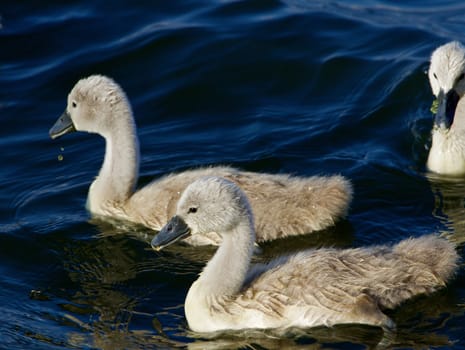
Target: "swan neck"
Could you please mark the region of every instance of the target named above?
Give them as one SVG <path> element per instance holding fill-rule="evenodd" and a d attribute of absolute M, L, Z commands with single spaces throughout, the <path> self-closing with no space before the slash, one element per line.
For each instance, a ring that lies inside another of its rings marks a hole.
<path fill-rule="evenodd" d="M 253 226 L 250 220 L 246 219 L 229 232 L 222 235 L 223 241 L 214 256 L 205 267 L 198 281 L 202 286 L 204 293 L 210 296 L 231 296 L 237 293 L 241 290 L 249 268 L 254 246 L 255 234 Z"/>
<path fill-rule="evenodd" d="M 129 106 L 128 108 L 119 112 L 124 114 L 124 118 L 115 116 L 115 121 L 118 120 L 111 132 L 104 136 L 106 144 L 104 160 L 99 173 L 96 179 L 90 187 L 88 204 L 91 208 L 97 206 L 109 201 L 113 202 L 113 205 L 127 201 L 134 192 L 137 182 L 139 170 L 139 144 L 137 136 L 135 123 Z"/>

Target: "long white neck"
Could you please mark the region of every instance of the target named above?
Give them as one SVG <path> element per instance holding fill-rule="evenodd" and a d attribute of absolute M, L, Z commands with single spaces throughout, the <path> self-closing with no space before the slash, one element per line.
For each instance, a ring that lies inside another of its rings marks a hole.
<path fill-rule="evenodd" d="M 244 218 L 244 222 L 242 222 L 231 231 L 222 235 L 223 241 L 214 256 L 207 264 L 198 280 L 199 284 L 202 284 L 205 294 L 217 296 L 228 296 L 233 295 L 240 291 L 249 268 L 253 250 L 255 236 L 252 225 Z"/>
<path fill-rule="evenodd" d="M 457 104 L 452 124 L 449 129 L 443 127 L 437 126 L 434 127 L 432 133 L 432 143 L 427 162 L 427 167 L 434 172 L 447 175 L 461 175 L 465 174 L 465 99 L 463 96 Z"/>
<path fill-rule="evenodd" d="M 138 177 L 139 167 L 139 144 L 136 132 L 136 128 L 130 107 L 128 106 L 119 110 L 118 113 L 125 113 L 124 117 L 115 118 L 114 128 L 109 133 L 102 135 L 105 139 L 106 143 L 106 147 L 104 160 L 98 176 L 92 184 L 89 191 L 88 200 L 88 209 L 93 212 L 105 214 L 104 206 L 108 202 L 112 202 L 111 206 L 125 203 L 134 192 Z"/>
<path fill-rule="evenodd" d="M 223 241 L 214 256 L 209 262 L 197 280 L 193 284 L 189 290 L 185 302 L 185 313 L 189 326 L 193 331 L 204 332 L 212 331 L 220 327 L 228 328 L 227 321 L 221 317 L 217 317 L 212 310 L 217 310 L 227 307 L 223 302 L 240 291 L 242 287 L 249 268 L 253 250 L 255 238 L 255 234 L 252 222 L 244 218 L 244 222 L 231 231 L 223 235 Z"/>

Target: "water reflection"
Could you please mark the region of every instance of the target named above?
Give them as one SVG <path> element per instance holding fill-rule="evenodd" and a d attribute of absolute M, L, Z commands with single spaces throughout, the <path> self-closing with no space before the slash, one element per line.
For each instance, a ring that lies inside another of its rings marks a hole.
<path fill-rule="evenodd" d="M 201 339 L 189 344 L 188 349 L 192 350 L 209 349 L 230 349 L 234 348 L 249 349 L 284 349 L 288 350 L 307 349 L 316 349 L 336 347 L 342 343 L 365 343 L 368 348 L 372 348 L 379 344 L 383 337 L 383 333 L 381 329 L 375 327 L 344 325 L 331 328 L 321 327 L 306 330 L 298 329 L 289 330 L 284 334 L 275 334 L 271 332 L 261 331 L 248 331 L 231 333 L 212 339 Z"/>
<path fill-rule="evenodd" d="M 270 332 L 250 331 L 238 332 L 221 336 L 213 339 L 198 339 L 188 345 L 188 349 L 192 350 L 203 349 L 290 349 L 318 349 L 345 348 L 350 349 L 361 345 L 368 349 L 390 349 L 394 347 L 407 347 L 426 348 L 430 346 L 451 346 L 452 342 L 445 336 L 434 332 L 411 329 L 407 331 L 389 331 L 376 327 L 361 325 L 339 325 L 331 328 L 321 327 L 309 329 L 294 329 L 284 334 L 276 335 Z"/>
<path fill-rule="evenodd" d="M 433 215 L 445 226 L 441 233 L 452 241 L 459 245 L 463 245 L 465 241 L 465 179 L 461 178 L 441 176 L 433 173 L 427 173 L 427 177 L 430 183 L 432 192 L 434 196 L 434 208 Z"/>
<path fill-rule="evenodd" d="M 157 311 L 163 310 L 167 319 L 166 311 L 156 305 L 157 291 L 163 284 L 171 285 L 166 279 L 167 275 L 157 273 L 164 263 L 156 260 L 151 252 L 145 249 L 146 243 L 121 233 L 121 229 L 99 223 L 100 233 L 91 239 L 75 241 L 66 245 L 63 251 L 63 263 L 69 279 L 66 287 L 67 301 L 59 305 L 64 312 L 63 323 L 72 325 L 79 330 L 68 334 L 69 343 L 80 348 L 89 347 L 108 349 L 141 347 L 145 344 L 153 343 L 152 337 L 158 336 L 157 345 L 162 338 L 153 325 L 157 323 Z M 144 309 L 152 303 L 156 304 L 145 311 Z M 168 317 L 174 318 L 175 314 Z"/>

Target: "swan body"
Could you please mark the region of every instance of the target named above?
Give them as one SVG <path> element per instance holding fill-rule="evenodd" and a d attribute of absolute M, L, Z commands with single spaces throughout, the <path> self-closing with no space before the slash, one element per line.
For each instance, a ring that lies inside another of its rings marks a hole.
<path fill-rule="evenodd" d="M 211 231 L 220 232 L 224 238 L 221 245 L 189 290 L 185 302 L 185 313 L 190 328 L 197 332 L 208 332 L 245 329 L 281 329 L 291 327 L 329 326 L 344 323 L 355 323 L 391 327 L 394 323 L 380 310 L 398 306 L 404 301 L 418 294 L 429 294 L 444 286 L 457 269 L 458 257 L 452 242 L 431 235 L 402 241 L 394 246 L 382 245 L 364 248 L 306 250 L 293 255 L 280 257 L 268 263 L 250 267 L 255 236 L 252 211 L 245 194 L 238 186 L 228 180 L 216 177 L 208 177 L 196 180 L 186 188 L 177 205 L 176 214 L 152 241 L 152 248 L 159 250 L 178 240 Z"/>
<path fill-rule="evenodd" d="M 428 169 L 439 174 L 452 175 L 461 175 L 465 174 L 465 99 L 463 99 L 465 92 L 465 47 L 458 42 L 454 41 L 438 47 L 432 54 L 428 75 L 432 91 L 438 102 L 438 109 L 435 116 L 432 134 L 432 143 L 427 162 Z"/>
<path fill-rule="evenodd" d="M 105 138 L 106 150 L 103 164 L 97 177 L 90 186 L 87 203 L 88 210 L 93 214 L 106 217 L 114 217 L 144 225 L 158 231 L 175 212 L 176 204 L 181 194 L 188 184 L 200 177 L 215 175 L 230 179 L 242 187 L 249 197 L 256 219 L 257 241 L 265 241 L 293 235 L 304 234 L 327 228 L 346 215 L 352 196 L 352 187 L 350 182 L 342 176 L 328 176 L 298 177 L 280 174 L 273 175 L 243 171 L 225 166 L 202 168 L 168 175 L 150 183 L 136 191 L 139 167 L 139 147 L 135 123 L 130 104 L 122 88 L 109 77 L 95 75 L 80 80 L 69 93 L 66 110 L 50 130 L 50 137 L 56 138 L 75 130 L 99 134 Z M 219 244 L 221 239 L 217 233 L 211 232 L 188 239 L 188 243 L 196 245 Z"/>

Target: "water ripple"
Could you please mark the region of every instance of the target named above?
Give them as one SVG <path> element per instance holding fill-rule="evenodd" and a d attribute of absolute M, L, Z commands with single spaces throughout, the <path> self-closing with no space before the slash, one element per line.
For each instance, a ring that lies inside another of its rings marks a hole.
<path fill-rule="evenodd" d="M 379 332 L 359 327 L 313 330 L 293 338 L 275 339 L 254 335 L 204 341 L 188 331 L 182 308 L 186 290 L 214 251 L 178 245 L 156 255 L 148 244 L 154 232 L 134 225 L 91 219 L 84 207 L 89 186 L 101 165 L 105 142 L 95 135 L 70 135 L 55 142 L 49 139 L 48 130 L 66 106 L 66 96 L 78 78 L 96 73 L 112 75 L 126 90 L 136 115 L 142 151 L 141 184 L 168 173 L 203 165 L 230 164 L 250 170 L 305 175 L 340 173 L 352 179 L 356 193 L 347 220 L 319 235 L 265 245 L 258 261 L 300 249 L 332 245 L 343 247 L 395 241 L 432 232 L 443 235 L 464 247 L 464 181 L 450 182 L 427 173 L 424 165 L 430 141 L 432 96 L 425 73 L 433 47 L 453 39 L 463 39 L 465 5 L 458 1 L 399 2 L 388 0 L 366 1 L 242 0 L 236 1 L 194 0 L 190 1 L 38 2 L 6 2 L 0 11 L 0 111 L 2 115 L 0 186 L 0 249 L 2 281 L 0 291 L 3 341 L 10 348 L 99 348 L 253 347 L 279 348 L 329 344 L 345 348 L 373 347 Z M 463 275 L 449 289 L 430 298 L 420 298 L 392 313 L 399 327 L 397 347 L 448 346 L 450 339 L 463 349 L 461 304 L 465 295 Z"/>

